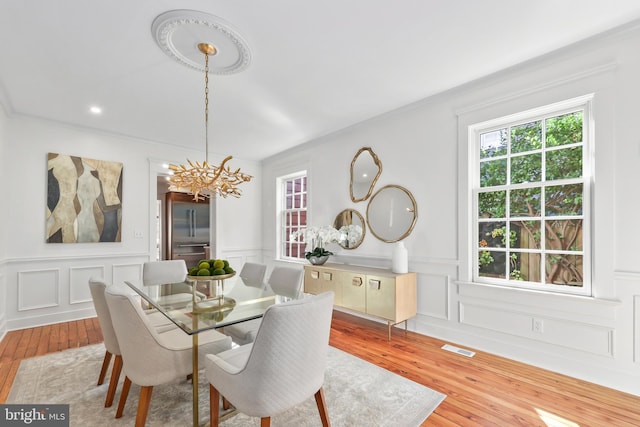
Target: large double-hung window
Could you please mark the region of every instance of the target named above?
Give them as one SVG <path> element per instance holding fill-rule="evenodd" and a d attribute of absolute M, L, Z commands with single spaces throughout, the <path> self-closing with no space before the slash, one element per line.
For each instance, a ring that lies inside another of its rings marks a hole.
<path fill-rule="evenodd" d="M 590 96 L 473 126 L 470 133 L 475 155 L 473 185 L 473 278 L 476 282 L 569 293 L 591 294 L 590 206 L 591 178 L 590 144 L 592 133 L 590 119 Z"/>
<path fill-rule="evenodd" d="M 279 178 L 280 220 L 279 234 L 280 254 L 280 259 L 304 259 L 304 255 L 305 243 L 291 239 L 291 234 L 305 228 L 307 224 L 307 174 L 305 170 L 297 173 Z"/>

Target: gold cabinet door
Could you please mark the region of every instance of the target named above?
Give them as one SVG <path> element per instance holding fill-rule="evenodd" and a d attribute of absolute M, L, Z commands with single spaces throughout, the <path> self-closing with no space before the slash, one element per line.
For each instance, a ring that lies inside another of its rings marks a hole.
<path fill-rule="evenodd" d="M 343 274 L 342 289 L 342 306 L 357 311 L 364 312 L 366 308 L 366 290 L 365 285 L 366 279 L 366 275 L 346 272 Z"/>
<path fill-rule="evenodd" d="M 334 270 L 325 270 L 320 272 L 321 293 L 322 292 L 334 291 L 334 305 L 341 306 L 342 304 L 342 285 L 341 278 L 342 272 Z"/>
<path fill-rule="evenodd" d="M 321 273 L 320 269 L 310 268 L 305 268 L 304 279 L 304 292 L 307 293 L 316 295 L 322 292 L 321 287 Z"/>
<path fill-rule="evenodd" d="M 312 294 L 319 294 L 324 292 L 333 291 L 334 293 L 334 305 L 340 306 L 342 303 L 342 283 L 340 279 L 343 273 L 329 268 L 315 267 L 305 267 L 304 288 L 304 292 Z"/>
<path fill-rule="evenodd" d="M 392 321 L 396 321 L 396 293 L 395 278 L 369 275 L 368 274 L 366 285 L 366 313 L 384 318 Z"/>

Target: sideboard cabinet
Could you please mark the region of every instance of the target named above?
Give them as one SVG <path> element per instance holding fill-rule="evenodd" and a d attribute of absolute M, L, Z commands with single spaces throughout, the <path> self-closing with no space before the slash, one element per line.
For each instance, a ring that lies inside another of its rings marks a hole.
<path fill-rule="evenodd" d="M 311 294 L 317 294 L 328 291 L 335 292 L 334 305 L 387 320 L 389 340 L 391 337 L 391 327 L 396 324 L 404 322 L 406 331 L 408 319 L 416 315 L 417 307 L 417 292 L 416 273 L 397 274 L 385 269 L 349 265 L 328 263 L 323 265 L 305 265 L 304 284 L 304 292 Z"/>

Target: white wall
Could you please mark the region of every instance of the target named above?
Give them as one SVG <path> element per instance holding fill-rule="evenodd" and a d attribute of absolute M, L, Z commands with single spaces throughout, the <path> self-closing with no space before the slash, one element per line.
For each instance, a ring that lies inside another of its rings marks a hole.
<path fill-rule="evenodd" d="M 6 334 L 6 308 L 7 306 L 5 272 L 6 246 L 3 242 L 6 242 L 6 227 L 0 226 L 0 340 Z M 0 182 L 8 182 L 6 172 L 7 159 L 5 147 L 6 138 L 5 134 L 6 122 L 7 121 L 4 110 L 0 104 Z M 9 204 L 4 201 L 0 205 L 0 224 L 6 224 L 6 217 Z"/>
<path fill-rule="evenodd" d="M 310 225 L 332 224 L 336 213 L 351 207 L 366 215 L 366 202 L 352 203 L 349 197 L 349 166 L 354 154 L 363 146 L 371 146 L 383 163 L 383 172 L 375 188 L 397 183 L 411 190 L 418 204 L 418 219 L 414 231 L 406 240 L 412 270 L 418 273 L 418 316 L 410 322 L 410 329 L 459 344 L 491 352 L 640 395 L 640 247 L 635 225 L 640 203 L 636 188 L 640 178 L 640 139 L 637 130 L 640 60 L 636 47 L 640 44 L 640 28 L 630 27 L 615 34 L 595 39 L 483 79 L 327 136 L 266 160 L 263 164 L 263 237 L 268 259 L 275 257 L 275 177 L 303 166 L 309 170 Z M 467 171 L 467 125 L 540 106 L 595 92 L 594 113 L 596 132 L 595 150 L 594 239 L 594 298 L 574 297 L 469 284 L 470 275 L 467 242 L 469 216 L 466 189 Z M 354 251 L 337 250 L 333 261 L 389 267 L 392 245 L 380 242 L 368 233 L 363 244 Z M 544 333 L 533 333 L 532 318 L 544 319 Z"/>
<path fill-rule="evenodd" d="M 94 314 L 87 283 L 89 276 L 100 275 L 112 283 L 141 277 L 141 264 L 154 257 L 154 237 L 152 223 L 155 213 L 155 173 L 162 161 L 183 163 L 187 158 L 198 158 L 204 154 L 166 145 L 85 130 L 36 119 L 10 115 L 5 122 L 5 131 L 2 145 L 4 183 L 3 205 L 9 208 L 0 215 L 3 237 L 1 250 L 6 252 L 4 264 L 6 295 L 0 304 L 0 320 L 4 312 L 9 330 L 85 317 Z M 45 228 L 48 152 L 58 153 L 123 163 L 123 188 L 122 241 L 117 243 L 63 244 L 46 244 Z M 233 159 L 233 166 L 256 176 L 256 180 L 246 186 L 244 198 L 223 200 L 218 203 L 217 214 L 220 220 L 218 242 L 222 255 L 232 253 L 236 264 L 259 256 L 261 246 L 259 217 L 254 215 L 261 202 L 260 167 L 259 163 Z M 134 238 L 134 231 L 141 231 L 143 238 Z"/>

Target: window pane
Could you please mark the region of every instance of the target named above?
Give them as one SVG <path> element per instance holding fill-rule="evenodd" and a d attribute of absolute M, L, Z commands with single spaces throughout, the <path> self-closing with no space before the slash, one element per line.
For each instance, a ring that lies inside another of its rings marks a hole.
<path fill-rule="evenodd" d="M 511 127 L 511 153 L 518 153 L 540 149 L 542 145 L 542 121 L 536 121 L 534 122 L 528 123 L 517 126 Z"/>
<path fill-rule="evenodd" d="M 482 162 L 480 166 L 480 187 L 487 187 L 499 185 L 505 185 L 507 182 L 507 159 L 499 159 L 490 161 Z"/>
<path fill-rule="evenodd" d="M 480 218 L 501 218 L 505 217 L 506 195 L 506 190 L 501 191 L 487 192 L 480 193 L 478 196 L 479 201 L 478 212 Z"/>
<path fill-rule="evenodd" d="M 532 253 L 524 252 L 522 253 L 512 253 L 510 259 L 510 279 L 514 280 L 535 282 L 540 283 L 541 281 L 541 255 L 538 253 Z"/>
<path fill-rule="evenodd" d="M 583 251 L 582 219 L 573 219 L 571 220 L 550 220 L 545 222 L 546 239 L 545 240 L 545 248 L 549 250 L 576 251 Z"/>
<path fill-rule="evenodd" d="M 481 159 L 505 155 L 507 152 L 507 129 L 503 128 L 492 132 L 484 133 L 480 135 L 480 157 Z"/>
<path fill-rule="evenodd" d="M 547 151 L 546 156 L 546 180 L 552 180 L 572 178 L 578 178 L 582 176 L 582 146 L 577 146 L 558 150 Z"/>
<path fill-rule="evenodd" d="M 532 249 L 540 249 L 541 236 L 540 221 L 531 220 L 529 221 L 511 221 L 510 223 L 512 238 L 511 248 Z"/>
<path fill-rule="evenodd" d="M 506 247 L 506 242 L 504 236 L 506 228 L 506 223 L 503 221 L 499 222 L 483 222 L 479 224 L 479 247 L 490 247 L 495 248 L 502 247 L 502 248 Z"/>
<path fill-rule="evenodd" d="M 528 119 L 520 115 L 517 122 L 510 117 L 494 120 L 485 128 L 471 127 L 475 132 L 475 145 L 476 167 L 471 176 L 476 178 L 473 182 L 474 209 L 478 212 L 470 244 L 474 246 L 477 270 L 473 272 L 473 279 L 482 278 L 482 282 L 521 288 L 537 289 L 553 287 L 571 293 L 565 286 L 583 286 L 583 271 L 589 272 L 589 248 L 584 246 L 589 236 L 589 216 L 585 214 L 590 206 L 582 206 L 590 190 L 589 170 L 583 170 L 591 150 L 584 142 L 590 140 L 591 126 L 585 126 L 590 100 L 580 105 L 573 103 L 575 110 L 567 113 L 567 103 L 558 104 L 558 109 L 543 108 L 532 110 Z M 581 294 L 590 290 L 590 283 L 585 283 Z"/>
<path fill-rule="evenodd" d="M 546 145 L 550 147 L 564 145 L 573 143 L 582 142 L 582 132 L 583 126 L 582 111 L 572 113 L 547 119 L 546 122 Z"/>
<path fill-rule="evenodd" d="M 511 183 L 514 184 L 532 182 L 538 182 L 541 180 L 542 160 L 541 153 L 535 153 L 511 158 Z"/>
<path fill-rule="evenodd" d="M 291 245 L 291 252 L 289 256 L 297 258 L 301 258 L 304 254 L 304 250 L 303 245 L 295 243 Z"/>
<path fill-rule="evenodd" d="M 506 274 L 505 253 L 496 251 L 479 251 L 479 273 L 481 277 L 505 278 Z"/>
<path fill-rule="evenodd" d="M 550 186 L 545 188 L 545 207 L 547 216 L 572 215 L 582 215 L 583 211 L 583 184 L 572 184 L 557 186 Z"/>
<path fill-rule="evenodd" d="M 535 188 L 531 188 L 511 190 L 510 193 L 510 216 L 515 217 L 532 217 L 541 215 L 541 189 L 537 187 Z"/>
<path fill-rule="evenodd" d="M 547 255 L 545 263 L 546 273 L 545 282 L 549 284 L 570 285 L 580 287 L 583 285 L 583 257 L 579 255 L 568 255 L 555 254 L 551 255 Z"/>
<path fill-rule="evenodd" d="M 280 234 L 278 240 L 280 251 L 280 256 L 284 258 L 304 258 L 304 243 L 297 240 L 302 240 L 301 237 L 292 242 L 291 234 L 299 231 L 306 226 L 306 175 L 300 175 L 281 180 L 282 198 L 278 203 L 282 206 Z"/>

